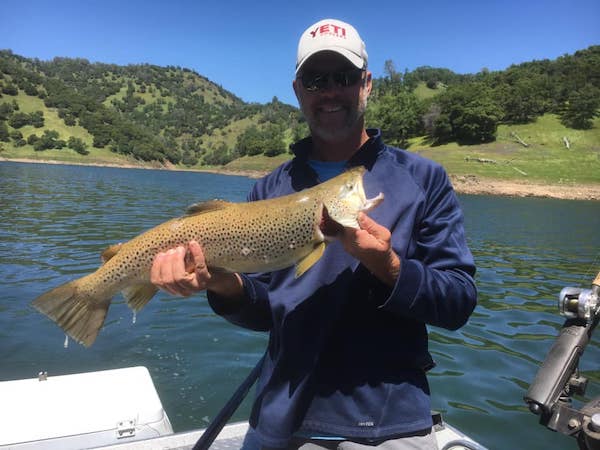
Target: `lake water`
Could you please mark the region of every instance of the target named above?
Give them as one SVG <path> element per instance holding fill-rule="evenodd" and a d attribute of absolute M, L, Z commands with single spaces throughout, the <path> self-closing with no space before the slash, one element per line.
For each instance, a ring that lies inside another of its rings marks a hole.
<path fill-rule="evenodd" d="M 59 328 L 28 305 L 33 298 L 52 287 L 95 270 L 102 250 L 112 243 L 125 241 L 142 231 L 182 213 L 186 206 L 198 201 L 219 198 L 241 202 L 254 181 L 246 178 L 211 174 L 0 162 L 0 380 L 35 377 L 42 369 L 53 375 L 140 365 L 148 367 L 176 432 L 206 426 L 263 354 L 267 336 L 230 325 L 211 311 L 202 295 L 187 299 L 172 298 L 161 293 L 134 319 L 121 298 L 115 298 L 104 327 L 95 344 L 89 350 L 73 342 L 64 349 L 64 335 Z M 556 310 L 556 297 L 564 285 L 587 287 L 600 267 L 600 203 L 527 198 L 517 199 L 488 196 L 459 196 L 465 212 L 468 238 L 478 266 L 479 305 L 468 324 L 456 333 L 431 327 L 431 350 L 438 365 L 430 374 L 434 407 L 445 415 L 446 420 L 491 449 L 551 449 L 576 448 L 575 442 L 541 427 L 521 399 L 563 322 Z M 581 366 L 590 383 L 585 401 L 600 394 L 600 352 L 597 335 L 586 351 Z M 239 420 L 248 417 L 250 400 L 245 401 L 233 418 Z"/>

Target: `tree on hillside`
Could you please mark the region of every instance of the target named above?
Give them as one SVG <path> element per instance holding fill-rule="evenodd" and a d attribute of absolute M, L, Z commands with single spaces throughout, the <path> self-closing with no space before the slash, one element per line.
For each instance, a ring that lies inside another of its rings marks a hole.
<path fill-rule="evenodd" d="M 199 161 L 199 160 L 195 153 L 194 153 L 188 149 L 184 149 L 186 150 L 183 150 L 181 162 L 185 165 L 188 166 L 192 166 L 196 165 Z"/>
<path fill-rule="evenodd" d="M 60 149 L 67 145 L 65 141 L 59 139 L 59 133 L 54 130 L 45 130 L 41 137 L 34 141 L 33 146 L 35 151 L 41 151 L 54 148 Z"/>
<path fill-rule="evenodd" d="M 261 129 L 254 125 L 250 126 L 242 133 L 237 137 L 236 148 L 240 156 L 251 156 L 258 155 L 263 153 L 267 156 L 275 156 L 279 154 L 285 153 L 286 149 L 281 129 L 278 125 L 271 123 Z"/>
<path fill-rule="evenodd" d="M 10 138 L 14 140 L 12 141 L 18 141 L 23 139 L 23 134 L 18 130 L 12 130 L 14 131 L 10 132 Z"/>
<path fill-rule="evenodd" d="M 72 149 L 78 153 L 82 155 L 86 155 L 90 153 L 87 149 L 87 146 L 84 141 L 79 138 L 72 136 L 68 139 L 67 143 L 67 147 Z"/>
<path fill-rule="evenodd" d="M 43 112 L 41 111 L 35 111 L 29 114 L 30 118 L 30 124 L 36 128 L 40 128 L 44 126 L 44 119 Z"/>
<path fill-rule="evenodd" d="M 276 156 L 282 154 L 286 152 L 286 146 L 284 142 L 283 135 L 282 126 L 274 123 L 269 123 L 264 129 L 262 133 L 263 141 L 263 152 L 265 156 L 270 157 Z"/>
<path fill-rule="evenodd" d="M 18 95 L 18 91 L 17 87 L 13 84 L 12 83 L 8 83 L 4 85 L 2 89 L 2 93 L 7 95 L 14 96 Z"/>
<path fill-rule="evenodd" d="M 271 123 L 275 124 L 280 123 L 282 124 L 288 121 L 290 113 L 293 111 L 293 108 L 279 101 L 275 95 L 271 101 L 271 102 L 261 106 L 257 112 L 260 111 L 262 112 L 262 116 L 259 120 L 260 123 Z"/>
<path fill-rule="evenodd" d="M 408 86 L 402 74 L 396 70 L 393 60 L 386 60 L 384 64 L 384 76 L 380 78 L 373 78 L 373 88 L 370 97 L 370 104 L 376 104 L 379 100 L 379 98 L 389 94 L 395 95 L 402 91 L 411 91 L 417 86 Z"/>
<path fill-rule="evenodd" d="M 436 88 L 439 82 L 445 85 L 453 85 L 463 83 L 469 81 L 473 77 L 470 75 L 460 75 L 455 73 L 448 69 L 442 68 L 436 68 L 428 66 L 422 66 L 409 73 L 405 74 L 404 79 L 405 84 L 413 89 L 416 88 L 419 82 L 423 82 L 432 87 L 432 88 Z"/>
<path fill-rule="evenodd" d="M 209 165 L 225 165 L 240 156 L 237 152 L 230 150 L 224 142 L 221 142 L 217 147 L 205 153 L 203 160 L 203 163 Z"/>
<path fill-rule="evenodd" d="M 600 116 L 600 90 L 587 83 L 584 87 L 571 93 L 568 98 L 560 114 L 561 121 L 565 126 L 577 129 L 588 129 L 592 127 L 594 118 Z"/>
<path fill-rule="evenodd" d="M 310 134 L 308 126 L 305 120 L 300 120 L 292 125 L 292 142 L 296 142 L 304 138 Z"/>
<path fill-rule="evenodd" d="M 1 103 L 0 106 L 0 121 L 7 120 L 8 120 L 11 114 L 13 113 L 14 109 L 13 105 L 10 103 Z"/>
<path fill-rule="evenodd" d="M 379 97 L 378 101 L 369 108 L 367 116 L 367 122 L 375 125 L 381 128 L 386 140 L 392 145 L 396 145 L 402 147 L 406 146 L 408 138 L 417 134 L 421 128 L 421 106 L 415 95 L 409 92 L 403 90 L 393 94 L 389 93 Z"/>
<path fill-rule="evenodd" d="M 389 79 L 392 83 L 401 83 L 402 81 L 402 74 L 401 74 L 397 71 L 394 63 L 393 60 L 389 59 L 384 62 L 384 70 L 385 78 Z"/>
<path fill-rule="evenodd" d="M 257 126 L 253 125 L 243 130 L 245 131 L 238 136 L 236 144 L 236 148 L 242 157 L 243 156 L 247 155 L 250 156 L 259 154 L 264 151 L 263 142 L 260 131 Z"/>
<path fill-rule="evenodd" d="M 442 112 L 442 107 L 437 103 L 432 103 L 426 112 L 422 117 L 423 124 L 425 133 L 433 143 L 444 143 L 452 140 L 452 127 L 448 115 Z"/>
<path fill-rule="evenodd" d="M 504 112 L 502 119 L 504 122 L 518 124 L 529 123 L 542 114 L 544 110 L 544 100 L 539 90 L 539 85 L 531 78 L 517 80 L 513 85 L 506 84 L 502 84 L 495 89 L 494 96 L 498 101 Z"/>
<path fill-rule="evenodd" d="M 9 125 L 14 128 L 17 129 L 30 124 L 30 115 L 26 113 L 20 112 L 15 112 L 10 116 L 9 121 Z"/>
<path fill-rule="evenodd" d="M 502 115 L 502 110 L 496 102 L 489 87 L 482 83 L 471 83 L 469 84 L 451 86 L 434 101 L 440 106 L 441 112 L 433 127 L 433 135 L 429 135 L 435 142 L 444 143 L 443 137 L 449 140 L 455 140 L 461 143 L 472 144 L 494 141 L 498 123 Z"/>
<path fill-rule="evenodd" d="M 8 127 L 5 121 L 1 120 L 0 121 L 0 141 L 7 142 L 9 142 L 10 138 Z"/>
<path fill-rule="evenodd" d="M 384 66 L 384 77 L 376 83 L 377 87 L 377 92 L 376 96 L 389 94 L 393 94 L 397 93 L 404 88 L 402 74 L 396 70 L 394 62 L 390 59 L 385 61 Z"/>
<path fill-rule="evenodd" d="M 14 112 L 10 115 L 9 119 L 9 123 L 13 128 L 17 129 L 27 125 L 31 125 L 36 128 L 40 128 L 44 126 L 44 119 L 42 111 L 35 111 L 29 114 L 21 112 Z"/>

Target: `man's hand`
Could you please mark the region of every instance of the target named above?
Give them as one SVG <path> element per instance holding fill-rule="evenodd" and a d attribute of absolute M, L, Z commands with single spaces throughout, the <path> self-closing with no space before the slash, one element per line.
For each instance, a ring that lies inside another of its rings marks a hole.
<path fill-rule="evenodd" d="M 346 251 L 356 258 L 376 277 L 389 286 L 393 287 L 400 272 L 401 260 L 391 247 L 391 234 L 389 230 L 383 226 L 377 223 L 363 213 L 359 213 L 358 221 L 360 226 L 360 229 L 346 227 L 341 238 L 342 243 Z"/>
<path fill-rule="evenodd" d="M 233 297 L 241 296 L 243 292 L 241 279 L 237 274 L 231 273 L 219 272 L 212 274 L 208 271 L 204 255 L 200 246 L 196 241 L 191 241 L 186 248 L 182 246 L 157 254 L 151 268 L 150 281 L 159 288 L 172 294 L 186 297 L 207 289 L 224 296 Z"/>

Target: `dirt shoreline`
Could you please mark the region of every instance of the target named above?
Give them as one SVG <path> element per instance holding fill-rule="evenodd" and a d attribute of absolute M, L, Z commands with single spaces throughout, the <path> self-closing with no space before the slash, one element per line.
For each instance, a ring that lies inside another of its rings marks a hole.
<path fill-rule="evenodd" d="M 553 185 L 529 182 L 489 179 L 484 179 L 474 176 L 455 176 L 451 175 L 450 177 L 455 190 L 459 193 L 477 195 L 493 195 L 519 197 L 537 197 L 561 199 L 576 200 L 600 200 L 600 184 L 578 184 L 572 183 L 566 184 L 555 184 Z"/>
<path fill-rule="evenodd" d="M 485 179 L 474 176 L 450 175 L 455 191 L 461 194 L 480 195 L 492 195 L 518 197 L 537 197 L 576 200 L 600 200 L 600 184 L 544 184 L 531 182 Z M 264 175 L 269 171 L 248 170 L 208 169 L 183 169 L 170 166 L 161 166 L 154 164 L 126 164 L 69 162 L 52 160 L 42 160 L 19 158 L 10 158 L 0 157 L 0 161 L 7 161 L 29 163 L 107 167 L 159 170 L 187 171 L 206 172 L 227 175 L 244 176 L 252 178 L 258 178 Z"/>

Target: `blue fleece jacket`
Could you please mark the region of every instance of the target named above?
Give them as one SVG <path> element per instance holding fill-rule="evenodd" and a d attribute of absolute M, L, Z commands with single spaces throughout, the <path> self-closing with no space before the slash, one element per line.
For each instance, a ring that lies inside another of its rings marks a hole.
<path fill-rule="evenodd" d="M 465 323 L 476 305 L 475 270 L 473 259 L 465 241 L 462 212 L 448 177 L 440 165 L 417 155 L 385 145 L 378 130 L 368 130 L 370 138 L 348 163 L 348 167 L 362 165 L 368 169 L 363 179 L 367 198 L 383 192 L 386 199 L 368 215 L 392 232 L 392 246 L 401 259 L 401 271 L 394 287 L 389 287 L 374 277 L 337 242 L 330 244 L 321 259 L 301 277 L 296 279 L 292 268 L 265 274 L 242 274 L 246 300 L 233 306 L 211 293 L 207 296 L 214 311 L 231 322 L 250 329 L 270 331 L 268 351 L 258 383 L 250 421 L 264 445 L 274 447 L 285 446 L 294 432 L 337 435 L 362 439 L 374 439 L 419 431 L 431 427 L 429 392 L 426 373 L 434 364 L 428 350 L 427 324 L 453 330 Z M 307 162 L 311 144 L 310 137 L 293 145 L 295 157 L 256 183 L 249 196 L 250 201 L 286 195 L 317 184 L 317 176 Z"/>

